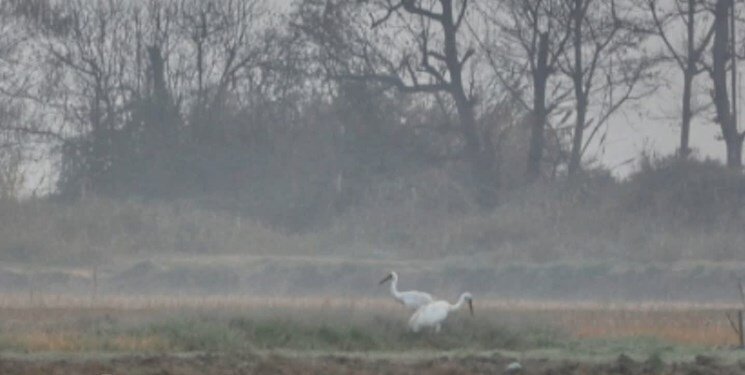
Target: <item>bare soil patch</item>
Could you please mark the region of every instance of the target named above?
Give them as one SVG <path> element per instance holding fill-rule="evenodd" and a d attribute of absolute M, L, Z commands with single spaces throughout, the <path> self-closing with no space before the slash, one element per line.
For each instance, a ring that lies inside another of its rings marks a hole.
<path fill-rule="evenodd" d="M 310 359 L 292 359 L 274 356 L 261 357 L 251 356 L 227 356 L 201 355 L 188 357 L 187 356 L 137 356 L 97 360 L 52 360 L 0 359 L 0 373 L 7 375 L 21 375 L 44 374 L 56 375 L 79 374 L 186 375 L 208 374 L 221 375 L 254 374 L 282 374 L 286 375 L 305 374 L 355 374 L 359 375 L 374 374 L 501 374 L 514 359 L 500 356 L 460 358 L 442 358 L 413 362 L 400 362 L 385 360 L 369 360 L 339 356 L 332 356 Z M 629 375 L 646 374 L 745 374 L 745 363 L 725 364 L 715 358 L 701 357 L 690 363 L 667 364 L 651 360 L 640 362 L 622 355 L 614 361 L 603 363 L 586 363 L 574 361 L 530 360 L 523 363 L 523 374 L 625 374 Z"/>

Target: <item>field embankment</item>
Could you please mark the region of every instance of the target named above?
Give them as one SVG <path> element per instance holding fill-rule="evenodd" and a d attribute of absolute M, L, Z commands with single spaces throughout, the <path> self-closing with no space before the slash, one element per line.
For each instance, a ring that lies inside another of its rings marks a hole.
<path fill-rule="evenodd" d="M 739 299 L 736 280 L 745 275 L 745 263 L 688 262 L 674 263 L 587 262 L 574 264 L 559 262 L 539 264 L 490 262 L 488 258 L 468 256 L 413 261 L 379 258 L 320 256 L 314 257 L 225 255 L 221 256 L 161 256 L 139 260 L 129 259 L 94 267 L 85 265 L 42 265 L 18 263 L 0 264 L 0 293 L 26 295 L 75 295 L 88 298 L 96 297 L 182 295 L 187 296 L 290 297 L 377 298 L 387 296 L 389 287 L 376 284 L 390 270 L 397 270 L 401 276 L 399 288 L 425 290 L 445 299 L 453 299 L 467 289 L 482 299 L 521 300 L 561 300 L 568 303 L 585 301 L 613 303 L 652 301 L 700 303 L 737 303 Z"/>

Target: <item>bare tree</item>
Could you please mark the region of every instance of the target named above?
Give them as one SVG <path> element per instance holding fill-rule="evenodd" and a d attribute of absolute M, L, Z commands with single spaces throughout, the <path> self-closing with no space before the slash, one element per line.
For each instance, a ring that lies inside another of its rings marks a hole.
<path fill-rule="evenodd" d="M 81 194 L 87 190 L 106 192 L 123 191 L 128 181 L 136 181 L 137 173 L 127 165 L 137 165 L 129 158 L 133 155 L 150 155 L 152 165 L 177 139 L 179 98 L 173 98 L 174 87 L 178 87 L 180 77 L 168 74 L 169 58 L 174 46 L 172 31 L 176 7 L 172 4 L 152 0 L 148 2 L 134 3 L 119 1 L 102 2 L 72 1 L 61 3 L 54 11 L 54 17 L 43 17 L 35 19 L 38 31 L 35 38 L 44 62 L 43 70 L 45 74 L 43 106 L 54 112 L 59 120 L 57 124 L 62 141 L 62 162 L 59 186 L 63 194 Z M 120 166 L 125 166 L 129 174 L 122 175 Z M 151 107 L 143 104 L 150 99 L 154 99 Z"/>
<path fill-rule="evenodd" d="M 737 120 L 733 106 L 736 105 L 734 99 L 731 103 L 728 88 L 728 65 L 730 61 L 734 61 L 734 35 L 735 21 L 733 0 L 717 0 L 714 9 L 714 33 L 712 51 L 712 63 L 711 76 L 713 83 L 713 98 L 718 122 L 720 126 L 726 147 L 726 160 L 729 167 L 738 168 L 742 167 L 742 148 L 745 132 L 738 131 Z M 735 98 L 736 80 L 735 64 L 731 64 L 732 80 L 731 90 L 733 99 Z"/>
<path fill-rule="evenodd" d="M 60 135 L 43 121 L 46 113 L 43 102 L 37 95 L 38 88 L 43 81 L 39 78 L 43 73 L 38 65 L 35 52 L 32 28 L 25 22 L 30 19 L 44 19 L 52 23 L 54 8 L 45 0 L 9 0 L 0 3 L 0 199 L 17 198 L 24 184 L 25 176 L 24 170 L 32 159 L 46 154 L 50 149 L 49 145 L 61 140 Z"/>
<path fill-rule="evenodd" d="M 642 96 L 648 92 L 638 93 L 634 91 L 653 62 L 639 50 L 646 34 L 639 32 L 641 26 L 632 14 L 634 9 L 617 4 L 616 0 L 605 1 L 589 0 L 567 0 L 570 11 L 570 17 L 567 21 L 572 34 L 571 46 L 559 64 L 564 73 L 571 79 L 574 90 L 575 119 L 568 170 L 570 178 L 576 176 L 581 167 L 581 159 L 591 141 L 608 119 L 628 101 Z M 595 119 L 587 119 L 593 100 L 597 102 L 594 111 Z M 587 138 L 584 131 L 589 128 L 592 130 Z"/>
<path fill-rule="evenodd" d="M 265 10 L 261 9 L 259 0 L 242 1 L 234 0 L 223 0 L 206 3 L 202 1 L 182 0 L 179 5 L 180 10 L 179 25 L 181 37 L 190 44 L 186 55 L 187 63 L 186 74 L 195 75 L 195 86 L 190 91 L 195 92 L 194 107 L 197 112 L 197 117 L 220 112 L 229 100 L 229 93 L 234 98 L 244 86 L 249 90 L 255 87 L 257 80 L 262 78 L 257 69 L 267 63 L 266 54 L 270 44 L 259 35 Z M 208 129 L 198 129 L 198 133 L 205 135 Z"/>
<path fill-rule="evenodd" d="M 124 122 L 122 107 L 134 94 L 127 79 L 132 76 L 134 50 L 130 41 L 133 34 L 125 9 L 121 4 L 114 2 L 98 5 L 83 1 L 71 1 L 58 11 L 69 20 L 68 28 L 62 33 L 47 24 L 43 24 L 42 47 L 48 55 L 50 64 L 46 67 L 48 80 L 54 83 L 52 100 L 49 105 L 60 110 L 65 123 L 75 124 L 68 136 L 78 140 L 67 144 L 68 151 L 87 155 L 85 165 L 80 166 L 95 185 L 103 184 L 106 172 L 112 161 L 111 156 L 114 130 Z"/>
<path fill-rule="evenodd" d="M 529 81 L 531 99 L 525 104 L 530 113 L 528 124 L 530 128 L 530 139 L 528 149 L 526 174 L 528 181 L 534 181 L 540 176 L 546 142 L 546 133 L 549 116 L 571 94 L 560 83 L 550 84 L 550 78 L 556 74 L 560 58 L 570 39 L 569 29 L 565 21 L 568 15 L 568 9 L 563 1 L 547 0 L 510 0 L 502 3 L 496 3 L 480 8 L 487 21 L 498 26 L 505 34 L 506 38 L 500 41 L 507 45 L 501 49 L 507 51 L 519 51 L 513 55 L 510 63 L 518 69 L 526 69 L 526 76 Z M 522 95 L 524 90 L 512 90 L 513 94 Z M 510 82 L 504 82 L 506 89 L 510 87 Z"/>
<path fill-rule="evenodd" d="M 662 40 L 671 59 L 681 70 L 683 77 L 682 110 L 681 115 L 681 132 L 679 150 L 679 155 L 685 158 L 690 154 L 690 130 L 691 122 L 696 112 L 691 104 L 695 77 L 706 70 L 703 59 L 703 54 L 711 43 L 711 39 L 714 34 L 714 26 L 710 21 L 710 5 L 708 1 L 702 0 L 687 0 L 674 2 L 674 7 L 666 9 L 662 1 L 656 0 L 645 0 L 645 5 L 652 17 L 655 34 Z M 681 27 L 685 28 L 685 45 L 682 50 L 675 45 L 676 40 L 674 36 Z"/>
<path fill-rule="evenodd" d="M 322 4 L 311 0 L 306 2 L 306 6 L 316 8 L 315 24 L 306 16 L 306 25 L 300 25 L 325 51 L 330 60 L 334 62 L 330 70 L 333 78 L 371 81 L 390 85 L 405 93 L 445 94 L 454 103 L 466 158 L 470 164 L 477 188 L 477 196 L 483 206 L 494 206 L 498 182 L 494 148 L 490 129 L 478 129 L 475 107 L 478 99 L 475 70 L 468 68 L 476 52 L 466 41 L 465 21 L 471 6 L 471 1 L 439 0 L 381 0 L 367 1 L 357 4 L 329 1 Z M 362 28 L 350 30 L 350 25 L 365 24 Z M 334 25 L 342 28 L 344 32 L 333 31 Z"/>

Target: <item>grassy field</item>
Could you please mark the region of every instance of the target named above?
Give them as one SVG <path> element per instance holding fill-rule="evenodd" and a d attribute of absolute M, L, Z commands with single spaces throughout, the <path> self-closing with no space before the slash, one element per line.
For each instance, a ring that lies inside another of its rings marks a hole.
<path fill-rule="evenodd" d="M 0 300 L 0 349 L 5 352 L 28 353 L 55 352 L 216 352 L 280 350 L 322 352 L 467 351 L 478 352 L 500 350 L 510 351 L 559 350 L 583 352 L 603 349 L 609 353 L 635 351 L 642 347 L 651 351 L 676 350 L 680 348 L 710 350 L 732 348 L 737 340 L 724 314 L 732 307 L 721 305 L 649 304 L 608 305 L 588 303 L 578 304 L 519 301 L 475 301 L 476 314 L 473 318 L 462 312 L 449 319 L 441 335 L 407 333 L 405 324 L 410 313 L 388 299 L 351 300 L 314 298 L 310 299 L 225 297 L 120 297 L 92 300 L 84 298 L 44 295 L 33 296 L 5 295 Z"/>
<path fill-rule="evenodd" d="M 500 373 L 506 364 L 517 359 L 530 370 L 524 373 L 592 374 L 621 373 L 739 373 L 745 360 L 745 353 L 735 349 L 736 339 L 724 314 L 733 306 L 680 304 L 614 304 L 476 300 L 474 318 L 463 311 L 450 317 L 440 334 L 406 332 L 407 311 L 389 299 L 275 298 L 217 297 L 111 297 L 95 299 L 52 295 L 1 295 L 0 300 L 0 374 L 62 373 L 195 374 L 201 373 L 224 374 L 376 374 L 455 373 L 473 374 Z"/>

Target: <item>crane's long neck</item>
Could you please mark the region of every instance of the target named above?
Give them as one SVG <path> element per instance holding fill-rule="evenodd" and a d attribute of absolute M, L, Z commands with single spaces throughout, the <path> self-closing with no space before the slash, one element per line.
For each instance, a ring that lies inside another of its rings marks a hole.
<path fill-rule="evenodd" d="M 456 303 L 449 306 L 449 310 L 451 311 L 455 311 L 460 309 L 462 307 L 466 300 L 466 295 L 465 293 L 461 295 Z"/>
<path fill-rule="evenodd" d="M 398 279 L 397 275 L 393 274 L 392 279 L 390 286 L 390 290 L 392 295 L 397 298 L 400 298 L 400 294 L 401 295 L 397 288 L 397 283 Z"/>

